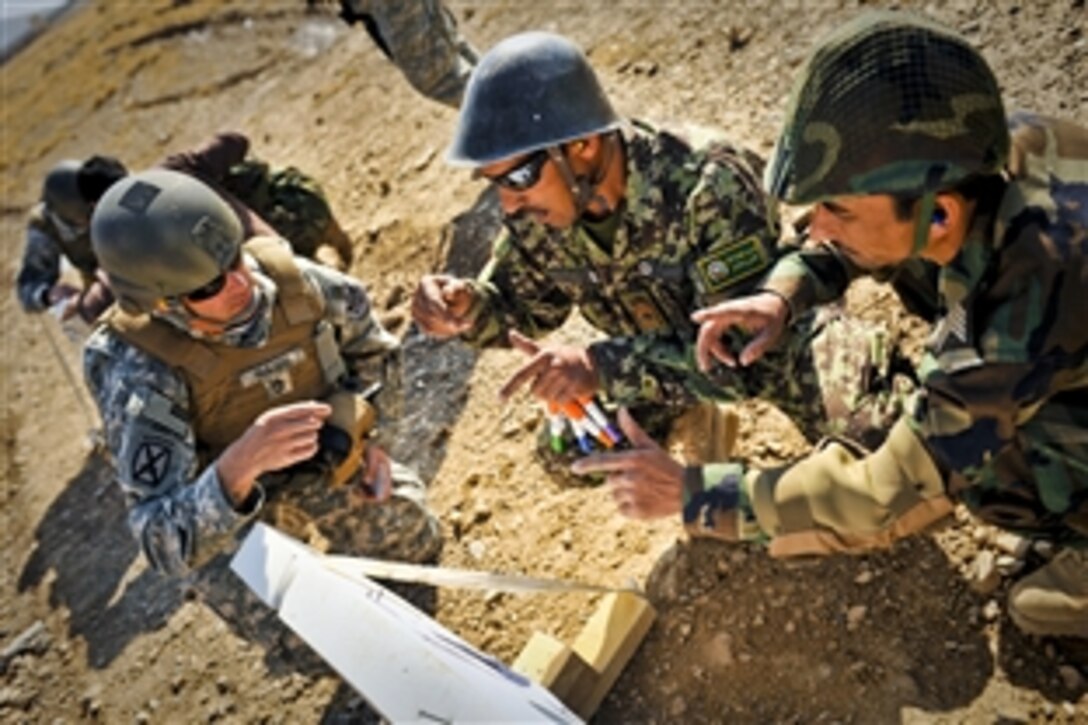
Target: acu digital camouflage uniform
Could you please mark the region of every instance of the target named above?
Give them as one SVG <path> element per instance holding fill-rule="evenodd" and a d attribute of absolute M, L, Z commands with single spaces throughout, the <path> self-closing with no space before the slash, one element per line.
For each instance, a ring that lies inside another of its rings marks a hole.
<path fill-rule="evenodd" d="M 56 297 L 65 296 L 65 314 L 76 312 L 86 323 L 92 323 L 113 301 L 110 291 L 98 273 L 96 258 L 92 248 L 87 223 L 93 206 L 87 197 L 91 189 L 123 175 L 124 168 L 114 160 L 101 157 L 93 157 L 85 161 L 65 160 L 57 163 L 47 174 L 43 183 L 40 202 L 32 208 L 27 221 L 26 241 L 20 267 L 16 277 L 17 298 L 25 312 L 35 313 L 44 311 Z M 62 263 L 65 259 L 81 276 L 81 288 L 74 297 L 68 299 L 67 283 L 62 281 Z"/>
<path fill-rule="evenodd" d="M 410 561 L 433 560 L 442 544 L 437 522 L 423 506 L 423 484 L 412 471 L 394 463 L 394 494 L 386 503 L 352 508 L 345 489 L 331 490 L 327 478 L 311 473 L 266 475 L 257 483 L 255 500 L 247 511 L 237 512 L 225 495 L 213 460 L 228 443 L 220 433 L 200 438 L 219 424 L 218 416 L 237 417 L 234 404 L 250 408 L 265 395 L 264 409 L 316 396 L 314 390 L 330 392 L 333 385 L 323 381 L 323 372 L 335 368 L 328 349 L 362 384 L 389 377 L 389 357 L 400 353 L 395 339 L 374 319 L 367 295 L 358 282 L 329 269 L 292 256 L 280 240 L 258 239 L 247 244 L 244 260 L 255 279 L 261 306 L 252 321 L 228 331 L 220 341 L 204 341 L 172 319 L 125 315 L 116 309 L 91 337 L 85 349 L 85 377 L 102 413 L 107 442 L 128 505 L 130 526 L 151 566 L 168 573 L 181 574 L 226 547 L 234 534 L 258 512 L 266 494 L 272 511 L 279 503 L 296 532 L 339 553 L 380 556 Z M 149 327 L 162 339 L 176 339 L 177 359 L 162 359 L 135 345 L 132 330 Z M 210 389 L 195 373 L 201 361 L 214 363 L 202 370 L 220 385 Z M 321 311 L 315 322 L 289 322 L 306 309 Z M 300 342 L 284 352 L 284 338 L 301 334 Z M 241 390 L 240 396 L 222 395 Z"/>
<path fill-rule="evenodd" d="M 881 447 L 869 455 L 846 442 L 836 443 L 779 470 L 756 470 L 734 463 L 688 469 L 684 497 L 684 521 L 694 532 L 732 539 L 770 539 L 771 554 L 785 555 L 871 548 L 918 530 L 949 513 L 955 500 L 965 503 L 979 518 L 999 526 L 1080 546 L 1088 542 L 1088 324 L 1088 128 L 1025 113 L 1006 121 L 996 81 L 977 52 L 948 30 L 898 13 L 870 14 L 834 33 L 812 56 L 797 92 L 767 180 L 773 192 L 803 204 L 846 193 L 920 195 L 918 222 L 929 234 L 934 193 L 973 182 L 975 209 L 958 255 L 934 274 L 913 258 L 891 280 L 914 308 L 928 309 L 936 321 L 920 371 L 922 388 Z M 1048 583 L 1022 581 L 1009 609 L 1023 628 L 1026 598 L 1038 596 L 1029 616 L 1041 616 L 1031 631 L 1085 633 L 1085 618 L 1073 614 L 1088 601 L 1084 565 L 1070 556 L 1037 573 L 1057 577 Z M 783 295 L 795 314 L 840 296 L 858 271 L 830 246 L 782 258 L 763 287 Z"/>
<path fill-rule="evenodd" d="M 425 96 L 452 107 L 460 106 L 467 80 L 477 60 L 477 51 L 459 34 L 453 14 L 438 0 L 340 0 L 342 18 L 350 24 L 360 20 L 379 48 L 401 71 L 414 88 Z"/>
<path fill-rule="evenodd" d="M 88 229 L 76 229 L 50 210 L 44 202 L 40 202 L 33 207 L 28 217 L 26 239 L 22 262 L 16 281 L 17 295 L 23 309 L 28 312 L 40 312 L 48 307 L 47 294 L 60 277 L 62 259 L 67 259 L 79 272 L 86 288 L 94 279 L 98 264 L 91 246 Z"/>
<path fill-rule="evenodd" d="M 561 326 L 575 305 L 590 323 L 609 337 L 588 346 L 599 374 L 602 392 L 614 403 L 631 406 L 636 417 L 659 439 L 673 420 L 700 400 L 734 402 L 757 396 L 771 402 L 791 416 L 810 440 L 835 431 L 864 437 L 880 433 L 897 414 L 903 378 L 894 374 L 895 347 L 879 328 L 836 314 L 803 317 L 795 326 L 788 343 L 749 368 L 700 374 L 694 358 L 695 324 L 689 319 L 692 311 L 754 289 L 777 255 L 778 224 L 775 209 L 768 206 L 756 180 L 763 164 L 756 156 L 715 140 L 694 146 L 677 136 L 637 122 L 624 139 L 627 167 L 626 193 L 620 210 L 597 225 L 583 220 L 569 230 L 551 229 L 528 220 L 510 220 L 495 244 L 492 259 L 472 286 L 476 295 L 469 315 L 475 324 L 462 338 L 476 346 L 503 345 L 511 328 L 537 338 Z"/>

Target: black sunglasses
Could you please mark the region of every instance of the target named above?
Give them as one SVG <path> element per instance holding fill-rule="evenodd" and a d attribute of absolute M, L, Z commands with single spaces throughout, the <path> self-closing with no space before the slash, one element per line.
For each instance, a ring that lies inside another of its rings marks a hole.
<path fill-rule="evenodd" d="M 222 291 L 226 284 L 228 274 L 238 269 L 241 263 L 241 256 L 239 253 L 229 267 L 216 277 L 206 284 L 195 290 L 182 296 L 189 302 L 202 302 L 217 296 Z"/>
<path fill-rule="evenodd" d="M 520 163 L 500 175 L 493 177 L 486 177 L 491 182 L 501 187 L 514 191 L 524 191 L 539 183 L 544 163 L 549 159 L 549 153 L 547 149 L 541 149 L 529 155 Z"/>

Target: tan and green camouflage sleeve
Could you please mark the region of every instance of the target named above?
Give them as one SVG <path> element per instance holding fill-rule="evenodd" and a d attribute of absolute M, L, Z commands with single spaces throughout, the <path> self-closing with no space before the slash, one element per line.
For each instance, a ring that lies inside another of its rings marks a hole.
<path fill-rule="evenodd" d="M 845 441 L 829 442 L 816 452 L 786 467 L 762 470 L 747 470 L 739 463 L 715 464 L 688 470 L 684 493 L 684 524 L 691 534 L 735 541 L 767 541 L 773 557 L 862 551 L 889 546 L 893 541 L 920 530 L 949 514 L 953 505 L 944 492 L 944 482 L 926 447 L 905 420 L 900 420 L 883 445 L 871 454 Z"/>

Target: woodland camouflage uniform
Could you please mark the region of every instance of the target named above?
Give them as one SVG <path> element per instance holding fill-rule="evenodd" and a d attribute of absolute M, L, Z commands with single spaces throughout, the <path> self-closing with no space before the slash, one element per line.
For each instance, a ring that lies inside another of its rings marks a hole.
<path fill-rule="evenodd" d="M 820 106 L 799 89 L 779 149 L 781 165 L 767 175 L 769 185 L 789 200 L 814 201 L 839 193 L 907 193 L 920 177 L 928 182 L 916 191 L 924 196 L 977 174 L 984 180 L 964 243 L 957 256 L 933 277 L 912 258 L 890 280 L 916 306 L 932 309 L 935 322 L 920 372 L 922 388 L 883 446 L 872 453 L 838 442 L 784 468 L 757 471 L 735 462 L 688 470 L 683 518 L 695 532 L 733 539 L 769 539 L 772 553 L 784 555 L 882 546 L 949 513 L 953 500 L 965 503 L 979 518 L 999 526 L 1077 546 L 1088 543 L 1088 327 L 1085 322 L 1088 283 L 1088 129 L 1037 115 L 1017 114 L 1006 124 L 996 82 L 977 53 L 949 31 L 893 13 L 864 17 L 829 40 L 813 56 L 809 79 L 831 65 L 822 60 L 844 47 L 848 66 L 863 76 L 852 87 L 875 86 L 883 96 L 892 127 L 857 128 L 850 97 Z M 795 315 L 839 296 L 859 271 L 830 246 L 785 256 L 763 286 L 786 297 Z M 814 138 L 817 125 L 825 148 L 837 149 L 834 138 L 845 139 L 834 163 L 823 163 L 820 149 L 789 141 Z M 1088 560 L 1081 560 L 1081 630 L 1088 621 Z M 872 49 L 882 43 L 897 48 L 898 65 Z M 874 148 L 891 161 L 882 171 L 872 169 Z M 918 89 L 936 78 L 944 89 L 926 94 Z M 903 155 L 937 160 L 929 169 Z"/>

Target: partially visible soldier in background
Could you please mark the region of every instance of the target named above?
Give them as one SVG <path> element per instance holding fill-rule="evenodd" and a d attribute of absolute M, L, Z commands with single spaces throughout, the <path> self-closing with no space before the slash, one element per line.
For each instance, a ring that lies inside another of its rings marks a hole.
<path fill-rule="evenodd" d="M 108 157 L 93 156 L 85 161 L 67 160 L 59 162 L 47 174 L 43 184 L 40 200 L 30 212 L 22 261 L 16 280 L 17 295 L 23 310 L 35 313 L 65 302 L 62 318 L 78 315 L 86 322 L 91 324 L 114 300 L 99 272 L 89 235 L 89 224 L 95 201 L 107 187 L 128 173 L 120 163 Z M 82 289 L 62 281 L 62 260 L 67 260 L 82 276 Z"/>
<path fill-rule="evenodd" d="M 477 52 L 460 34 L 453 16 L 440 0 L 340 0 L 340 17 L 350 24 L 361 23 L 379 48 L 400 70 L 412 86 L 426 97 L 455 108 L 460 104 L 469 75 L 477 60 Z"/>
<path fill-rule="evenodd" d="M 399 393 L 399 343 L 374 318 L 366 292 L 355 279 L 295 256 L 283 240 L 263 236 L 245 241 L 240 220 L 215 191 L 189 175 L 160 169 L 133 175 L 115 184 L 100 201 L 90 224 L 94 249 L 118 300 L 85 345 L 85 379 L 99 407 L 118 482 L 125 495 L 131 530 L 151 566 L 165 573 L 179 575 L 230 545 L 232 535 L 264 509 L 274 524 L 320 548 L 346 554 L 364 554 L 414 561 L 434 560 L 441 546 L 440 528 L 423 503 L 424 485 L 413 471 L 395 463 L 366 436 L 374 421 L 367 390 L 384 383 L 383 411 L 394 418 Z"/>
<path fill-rule="evenodd" d="M 921 390 L 882 446 L 870 452 L 848 441 L 833 441 L 792 464 L 763 471 L 735 461 L 684 469 L 631 426 L 637 450 L 575 463 L 582 472 L 608 472 L 622 492 L 627 514 L 644 518 L 680 513 L 691 532 L 731 540 L 767 540 L 773 556 L 855 551 L 884 546 L 944 518 L 959 501 L 985 522 L 1057 544 L 1054 559 L 1013 586 L 1009 599 L 1009 616 L 1023 631 L 1040 635 L 1088 637 L 1088 260 L 1088 128 L 1026 112 L 1007 119 L 997 81 L 982 55 L 959 35 L 926 19 L 875 11 L 829 34 L 811 54 L 796 85 L 765 181 L 768 192 L 788 203 L 814 204 L 811 235 L 825 243 L 781 259 L 758 294 L 700 311 L 699 354 L 705 367 L 713 357 L 732 366 L 735 355 L 722 343 L 721 334 L 737 324 L 775 341 L 789 318 L 841 296 L 854 277 L 872 273 L 890 280 L 898 292 L 929 297 L 937 314 L 921 368 Z M 928 261 L 940 267 L 928 290 L 903 289 L 910 270 Z M 742 355 L 756 359 L 760 349 L 746 349 Z"/>
<path fill-rule="evenodd" d="M 117 158 L 95 155 L 85 161 L 65 160 L 55 165 L 45 177 L 40 202 L 31 210 L 22 262 L 16 281 L 17 296 L 24 310 L 35 313 L 65 301 L 69 302 L 61 317 L 80 315 L 89 325 L 113 302 L 113 296 L 99 270 L 89 235 L 89 221 L 97 200 L 115 183 L 129 173 Z M 249 138 L 238 132 L 221 132 L 200 147 L 168 156 L 160 165 L 199 178 L 217 191 L 238 215 L 245 236 L 274 235 L 289 241 L 295 253 L 343 271 L 350 266 L 353 255 L 352 243 L 334 216 L 319 182 L 292 166 L 277 168 L 249 155 Z M 80 289 L 61 280 L 61 259 L 66 259 L 80 274 L 84 285 Z"/>
<path fill-rule="evenodd" d="M 238 132 L 220 132 L 202 146 L 168 156 L 159 166 L 195 176 L 218 191 L 239 212 L 247 236 L 274 234 L 288 241 L 295 253 L 343 271 L 350 266 L 353 256 L 352 243 L 332 212 L 324 192 L 317 180 L 293 166 L 274 167 L 250 154 L 250 139 Z"/>
<path fill-rule="evenodd" d="M 705 132 L 697 142 L 637 120 L 628 124 L 617 116 L 584 54 L 571 41 L 551 33 L 524 33 L 504 40 L 486 53 L 471 78 L 447 161 L 495 184 L 507 220 L 488 264 L 477 280 L 430 274 L 421 281 L 413 302 L 413 317 L 425 333 L 442 338 L 457 336 L 474 347 L 516 346 L 529 360 L 502 389 L 504 397 L 525 386 L 541 399 L 564 405 L 600 392 L 612 402 L 638 407 L 637 417 L 662 441 L 670 436 L 690 460 L 712 460 L 728 442 L 728 416 L 718 403 L 761 397 L 781 407 L 813 441 L 831 430 L 849 430 L 861 436 L 897 413 L 891 345 L 873 357 L 870 337 L 880 331 L 844 316 L 800 320 L 787 345 L 753 368 L 706 376 L 695 367 L 694 350 L 697 328 L 689 316 L 699 307 L 751 291 L 776 258 L 779 229 L 776 210 L 758 187 L 762 161 L 754 154 Z M 533 340 L 558 329 L 576 307 L 585 319 L 608 337 L 591 344 L 543 346 Z M 557 469 L 549 447 L 543 439 L 537 451 L 546 467 Z"/>

